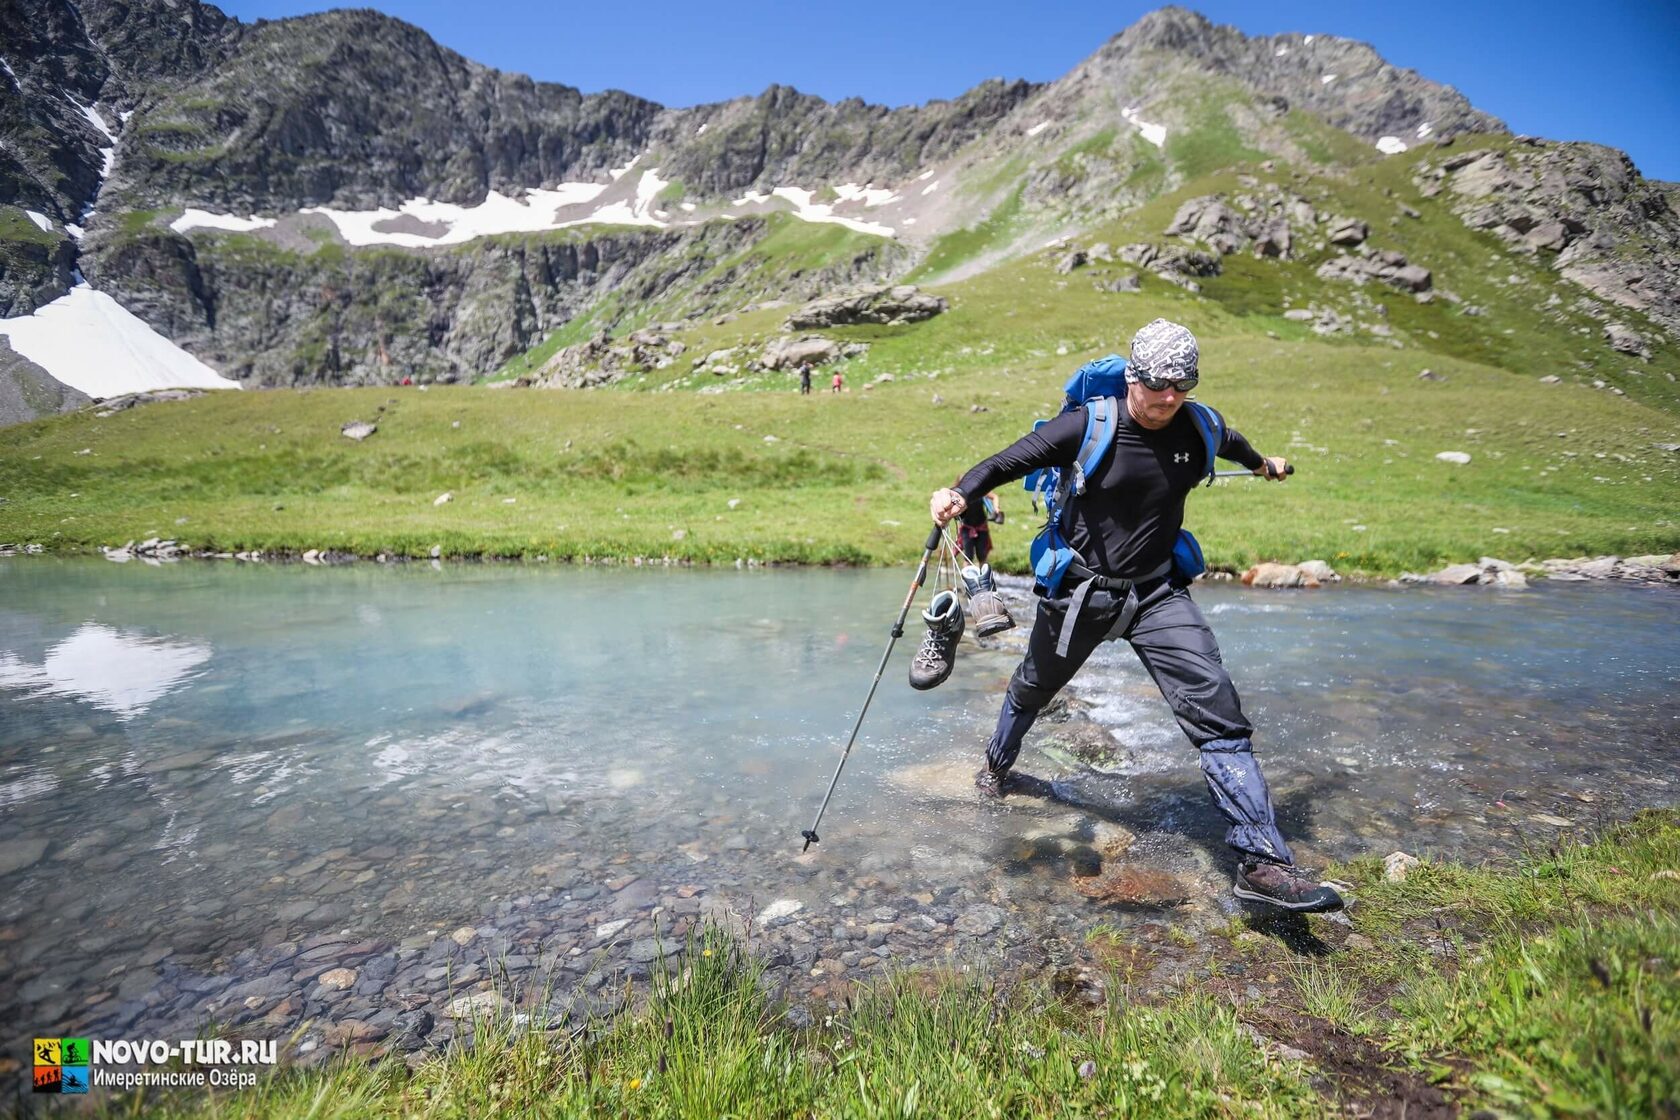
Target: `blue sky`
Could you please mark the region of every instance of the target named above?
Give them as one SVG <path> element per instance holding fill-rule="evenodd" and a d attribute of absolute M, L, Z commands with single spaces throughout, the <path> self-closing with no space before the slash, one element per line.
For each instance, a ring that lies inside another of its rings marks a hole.
<path fill-rule="evenodd" d="M 1087 0 L 1047 0 L 1032 11 L 1019 0 L 926 1 L 899 5 L 805 4 L 749 0 L 713 5 L 646 0 L 635 4 L 568 0 L 359 0 L 425 29 L 443 44 L 481 63 L 590 91 L 616 87 L 672 107 L 720 101 L 784 83 L 831 100 L 854 96 L 894 106 L 951 97 L 991 76 L 1052 81 L 1157 4 Z M 1188 6 L 1250 34 L 1321 33 L 1368 41 L 1390 62 L 1459 88 L 1476 106 L 1504 119 L 1514 130 L 1560 140 L 1590 140 L 1624 149 L 1648 177 L 1680 182 L 1680 4 L 1673 0 L 1499 3 L 1420 1 L 1405 4 L 1319 0 L 1214 0 Z M 225 0 L 220 7 L 243 20 L 297 15 L 334 6 L 306 0 Z"/>

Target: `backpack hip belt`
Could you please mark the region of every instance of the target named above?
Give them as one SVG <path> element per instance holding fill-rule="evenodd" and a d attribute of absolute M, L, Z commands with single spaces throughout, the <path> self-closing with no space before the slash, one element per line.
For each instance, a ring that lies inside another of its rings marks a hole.
<path fill-rule="evenodd" d="M 1110 631 L 1116 634 L 1123 633 L 1130 623 L 1138 608 L 1136 585 L 1165 577 L 1173 567 L 1170 560 L 1164 562 L 1153 571 L 1134 579 L 1104 576 L 1077 562 L 1070 564 L 1064 572 L 1064 578 L 1071 577 L 1079 581 L 1072 591 L 1068 610 L 1061 623 L 1056 648 L 1056 655 L 1063 658 L 1067 656 L 1079 616 L 1092 590 L 1103 590 L 1112 593 L 1124 592 L 1123 612 Z"/>

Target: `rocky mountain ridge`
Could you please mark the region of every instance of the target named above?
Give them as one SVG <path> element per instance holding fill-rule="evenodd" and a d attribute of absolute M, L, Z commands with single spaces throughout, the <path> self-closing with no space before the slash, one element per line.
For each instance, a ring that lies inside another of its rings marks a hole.
<path fill-rule="evenodd" d="M 723 103 L 674 110 L 617 90 L 597 95 L 484 67 L 442 47 L 417 28 L 372 11 L 346 11 L 245 25 L 196 0 L 0 0 L 6 16 L 0 130 L 0 284 L 0 315 L 22 314 L 61 295 L 78 269 L 159 331 L 233 377 L 264 386 L 482 377 L 566 323 L 616 302 L 601 326 L 636 318 L 631 309 L 663 301 L 665 311 L 700 318 L 773 294 L 806 299 L 840 283 L 893 281 L 920 261 L 925 278 L 957 279 L 1121 215 L 1223 167 L 1273 161 L 1351 183 L 1363 167 L 1423 145 L 1416 186 L 1471 227 L 1550 260 L 1561 275 L 1669 333 L 1680 330 L 1680 231 L 1672 185 L 1646 182 L 1622 155 L 1590 145 L 1531 144 L 1477 154 L 1449 147 L 1456 136 L 1505 132 L 1455 90 L 1391 65 L 1367 45 L 1318 34 L 1250 37 L 1177 7 L 1150 13 L 1054 83 L 989 81 L 955 98 L 897 110 L 853 100 L 832 104 L 783 86 Z M 1192 291 L 1235 248 L 1280 261 L 1292 255 L 1287 199 L 1203 207 L 1164 244 L 1122 246 L 1119 257 Z M 403 208 L 417 198 L 460 207 L 543 206 L 546 190 L 552 220 L 494 236 L 457 235 L 450 222 Z M 1323 266 L 1336 278 L 1422 288 L 1432 262 L 1363 247 Z M 846 226 L 818 250 L 787 251 L 788 222 Z M 1644 325 L 1624 328 L 1628 354 L 1651 350 Z M 189 209 L 206 212 L 197 229 L 182 224 Z"/>

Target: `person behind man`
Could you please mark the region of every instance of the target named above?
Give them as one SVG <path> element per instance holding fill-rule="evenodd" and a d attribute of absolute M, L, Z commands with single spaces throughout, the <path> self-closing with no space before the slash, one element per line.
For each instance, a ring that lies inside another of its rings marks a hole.
<path fill-rule="evenodd" d="M 1210 628 L 1188 593 L 1188 582 L 1172 573 L 1172 553 L 1189 491 L 1206 476 L 1206 451 L 1201 435 L 1183 403 L 1199 380 L 1199 349 L 1193 334 L 1181 325 L 1158 318 L 1138 331 L 1132 341 L 1126 392 L 1111 450 L 1091 471 L 1083 496 L 1070 498 L 1063 521 L 1064 536 L 1079 558 L 1063 579 L 1056 597 L 1041 597 L 1026 654 L 1013 674 L 976 785 L 989 796 L 1003 796 L 1027 729 L 1103 640 L 1126 639 L 1170 705 L 1181 728 L 1196 747 L 1213 802 L 1229 823 L 1225 842 L 1240 854 L 1233 891 L 1238 897 L 1300 911 L 1337 910 L 1344 902 L 1335 888 L 1294 867 L 1293 855 L 1277 827 L 1268 789 L 1252 750 L 1252 731 Z M 1045 467 L 1073 468 L 1085 435 L 1086 407 L 1063 413 L 963 474 L 954 488 L 934 491 L 929 508 L 940 526 L 959 516 L 993 488 Z M 1227 427 L 1217 454 L 1269 479 L 1284 481 L 1289 464 L 1281 457 L 1264 458 L 1236 431 Z"/>
<path fill-rule="evenodd" d="M 959 517 L 958 546 L 964 558 L 975 564 L 986 563 L 993 546 L 990 531 L 990 524 L 1002 525 L 1005 519 L 1001 504 L 995 494 L 987 493 L 981 502 L 963 511 Z"/>

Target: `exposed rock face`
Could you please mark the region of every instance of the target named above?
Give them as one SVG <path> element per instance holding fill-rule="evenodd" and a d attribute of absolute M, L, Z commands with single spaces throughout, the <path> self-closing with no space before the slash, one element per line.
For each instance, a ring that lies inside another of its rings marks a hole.
<path fill-rule="evenodd" d="M 1353 246 L 1363 243 L 1369 235 L 1369 226 L 1364 220 L 1356 218 L 1339 218 L 1331 221 L 1327 237 L 1331 243 L 1346 246 Z"/>
<path fill-rule="evenodd" d="M 1533 142 L 1513 147 L 1455 153 L 1420 165 L 1415 176 L 1425 195 L 1445 193 L 1455 210 L 1470 227 L 1488 230 L 1520 249 L 1545 254 L 1561 274 L 1609 301 L 1644 312 L 1674 334 L 1680 334 L 1680 219 L 1664 186 L 1646 181 L 1623 153 L 1593 144 Z"/>
<path fill-rule="evenodd" d="M 624 342 L 616 343 L 604 331 L 583 343 L 561 350 L 544 365 L 532 383 L 538 388 L 590 388 L 616 381 L 632 370 L 662 369 L 670 365 L 686 348 L 684 344 L 653 330 L 633 331 Z"/>
<path fill-rule="evenodd" d="M 926 294 L 909 285 L 875 287 L 824 297 L 811 301 L 789 316 L 782 326 L 785 331 L 862 324 L 878 324 L 897 325 L 924 320 L 944 312 L 949 305 L 944 298 Z"/>
<path fill-rule="evenodd" d="M 117 0 L 6 0 L 0 7 L 9 75 L 0 76 L 0 201 L 45 214 L 56 230 L 43 240 L 30 228 L 22 240 L 48 242 L 37 250 L 22 249 L 10 232 L 0 238 L 0 316 L 25 313 L 64 293 L 76 252 L 63 224 L 83 221 L 101 183 L 111 139 L 105 134 L 122 132 L 121 111 L 133 108 L 156 82 L 197 74 L 223 57 L 240 26 L 213 7 L 191 0 L 166 4 Z"/>
<path fill-rule="evenodd" d="M 1403 254 L 1393 251 L 1380 251 L 1368 257 L 1339 256 L 1321 265 L 1316 274 L 1323 279 L 1345 281 L 1361 285 L 1371 279 L 1411 292 L 1428 291 L 1432 285 L 1432 276 L 1429 270 L 1409 263 Z"/>
<path fill-rule="evenodd" d="M 1146 243 L 1124 245 L 1118 252 L 1119 259 L 1145 269 L 1161 278 L 1195 291 L 1198 287 L 1192 278 L 1218 275 L 1221 270 L 1220 258 L 1216 255 L 1178 246 L 1162 246 Z"/>
<path fill-rule="evenodd" d="M 486 239 L 451 249 L 410 252 L 290 252 L 245 235 L 230 234 L 190 239 L 157 227 L 135 236 L 90 237 L 83 261 L 91 280 L 157 329 L 227 375 L 249 383 L 274 386 L 391 383 L 409 375 L 420 381 L 455 381 L 489 373 L 579 313 L 604 291 L 617 291 L 633 305 L 644 302 L 764 236 L 765 223 L 757 218 L 671 230 L 619 231 L 594 237 L 566 232 Z M 788 292 L 786 277 L 739 272 L 716 278 L 717 288 L 695 288 L 691 314 L 715 314 L 744 290 Z M 793 295 L 878 276 L 890 261 L 872 252 L 799 277 Z"/>
<path fill-rule="evenodd" d="M 1642 335 L 1621 323 L 1609 323 L 1605 329 L 1605 338 L 1612 348 L 1619 352 L 1643 358 L 1650 358 L 1650 351 Z"/>
<path fill-rule="evenodd" d="M 772 186 L 792 182 L 830 182 L 892 179 L 945 158 L 988 132 L 1040 88 L 1024 81 L 990 80 L 949 101 L 932 101 L 923 106 L 891 109 L 854 98 L 832 104 L 785 86 L 772 86 L 759 96 L 685 110 L 666 110 L 653 121 L 649 140 L 670 152 L 660 162 L 663 175 L 680 180 L 704 195 L 722 195 L 756 185 Z"/>
<path fill-rule="evenodd" d="M 1246 217 L 1231 208 L 1215 196 L 1206 196 L 1189 200 L 1180 206 L 1173 221 L 1164 232 L 1168 235 L 1182 235 L 1207 243 L 1224 255 L 1234 253 L 1247 244 L 1251 237 Z"/>
<path fill-rule="evenodd" d="M 56 380 L 45 370 L 11 348 L 9 339 L 0 334 L 0 427 L 62 412 L 73 411 L 92 402 L 88 396 Z"/>
<path fill-rule="evenodd" d="M 75 254 L 73 242 L 62 233 L 43 231 L 27 219 L 13 221 L 12 235 L 0 240 L 0 318 L 26 314 L 62 295 L 71 286 Z M 5 159 L 5 147 L 0 145 L 0 162 Z M 1 220 L 10 215 L 0 215 Z"/>
<path fill-rule="evenodd" d="M 821 365 L 840 359 L 841 351 L 839 344 L 820 336 L 808 336 L 797 338 L 779 338 L 772 340 L 760 356 L 759 361 L 763 368 L 781 371 Z"/>
<path fill-rule="evenodd" d="M 1469 131 L 1504 132 L 1503 122 L 1473 108 L 1458 91 L 1389 64 L 1367 44 L 1325 35 L 1306 36 L 1295 34 L 1250 38 L 1233 27 L 1217 25 L 1197 13 L 1171 6 L 1148 14 L 1108 42 L 1100 52 L 1058 83 L 1095 82 L 1122 86 L 1141 100 L 1149 90 L 1130 85 L 1130 75 L 1167 51 L 1207 76 L 1237 76 L 1260 97 L 1280 100 L 1284 108 L 1305 109 L 1372 143 L 1384 136 L 1412 137 L 1421 124 L 1430 123 L 1432 136 L 1450 136 Z M 1326 74 L 1336 75 L 1332 82 L 1323 81 Z"/>
<path fill-rule="evenodd" d="M 1316 212 L 1306 200 L 1283 192 L 1273 183 L 1258 195 L 1249 193 L 1239 194 L 1229 206 L 1221 196 L 1201 196 L 1183 202 L 1165 233 L 1204 243 L 1222 255 L 1230 255 L 1252 246 L 1255 256 L 1288 259 L 1292 254 L 1296 234 L 1291 222 L 1299 223 L 1310 231 L 1317 219 Z"/>

